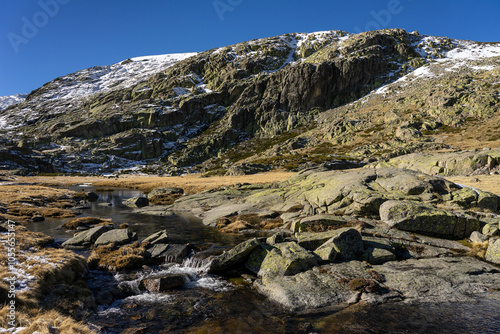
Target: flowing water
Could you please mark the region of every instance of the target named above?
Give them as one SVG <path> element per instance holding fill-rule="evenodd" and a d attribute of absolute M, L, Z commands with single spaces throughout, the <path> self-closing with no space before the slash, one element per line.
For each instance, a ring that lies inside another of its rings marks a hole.
<path fill-rule="evenodd" d="M 90 271 L 88 283 L 99 305 L 97 310 L 86 322 L 105 334 L 126 333 L 366 333 L 500 333 L 500 299 L 497 294 L 486 295 L 475 303 L 453 303 L 410 305 L 400 303 L 371 306 L 356 305 L 337 312 L 321 312 L 305 315 L 292 314 L 282 309 L 254 291 L 249 282 L 242 278 L 230 280 L 207 274 L 207 260 L 190 258 L 181 264 L 170 263 L 137 271 L 122 273 Z M 141 239 L 160 230 L 167 230 L 170 242 L 214 247 L 230 247 L 244 240 L 250 236 L 222 234 L 212 228 L 203 225 L 199 219 L 187 214 L 179 214 L 173 217 L 150 216 L 133 213 L 132 209 L 121 204 L 124 199 L 144 195 L 137 190 L 117 189 L 110 192 L 100 193 L 99 201 L 92 203 L 89 209 L 82 210 L 82 216 L 94 216 L 112 219 L 116 226 L 126 223 Z M 138 286 L 142 279 L 163 274 L 183 275 L 185 283 L 183 288 L 165 293 L 153 293 L 141 291 Z M 60 243 L 73 235 L 61 229 L 62 219 L 49 219 L 44 222 L 29 224 L 28 229 L 51 235 Z"/>

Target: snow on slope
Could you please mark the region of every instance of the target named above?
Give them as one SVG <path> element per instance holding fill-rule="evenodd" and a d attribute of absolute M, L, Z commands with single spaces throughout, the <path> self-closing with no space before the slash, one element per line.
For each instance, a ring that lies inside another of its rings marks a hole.
<path fill-rule="evenodd" d="M 0 129 L 6 130 L 14 128 L 28 121 L 38 118 L 39 116 L 38 112 L 32 109 L 30 105 L 43 104 L 49 101 L 58 100 L 65 102 L 57 104 L 48 114 L 56 114 L 67 111 L 67 107 L 74 107 L 79 105 L 85 98 L 97 93 L 101 93 L 114 89 L 126 88 L 142 81 L 155 74 L 164 70 L 178 62 L 197 54 L 198 53 L 177 53 L 175 54 L 169 54 L 153 56 L 147 56 L 131 58 L 116 64 L 105 66 L 98 66 L 86 69 L 57 78 L 41 87 L 42 93 L 35 97 L 29 99 L 29 105 L 18 112 L 14 115 L 0 115 Z M 0 107 L 0 112 L 4 109 Z"/>
<path fill-rule="evenodd" d="M 55 80 L 55 82 L 61 82 L 61 84 L 49 90 L 41 96 L 45 99 L 64 99 L 88 96 L 98 92 L 104 92 L 112 89 L 128 87 L 141 81 L 152 75 L 165 69 L 182 60 L 190 57 L 196 55 L 196 53 L 179 53 L 154 56 L 149 56 L 132 58 L 113 65 L 103 66 L 98 66 L 73 73 Z"/>
<path fill-rule="evenodd" d="M 0 97 L 0 111 L 14 104 L 20 103 L 21 102 L 25 99 L 27 95 L 23 94 L 16 94 L 18 95 L 4 96 Z"/>
<path fill-rule="evenodd" d="M 448 71 L 456 71 L 462 68 L 468 68 L 477 71 L 487 71 L 491 70 L 500 63 L 500 59 L 497 61 L 488 62 L 489 58 L 500 57 L 500 43 L 483 43 L 460 40 L 450 40 L 453 47 L 442 49 L 436 49 L 436 45 L 440 43 L 439 38 L 431 36 L 423 36 L 419 43 L 416 43 L 417 49 L 421 56 L 429 60 L 428 64 L 418 68 L 394 82 L 381 87 L 372 93 L 379 94 L 383 94 L 394 93 L 394 91 L 389 92 L 389 87 L 405 86 L 411 84 L 411 82 L 420 78 L 431 78 L 441 75 L 443 70 Z"/>

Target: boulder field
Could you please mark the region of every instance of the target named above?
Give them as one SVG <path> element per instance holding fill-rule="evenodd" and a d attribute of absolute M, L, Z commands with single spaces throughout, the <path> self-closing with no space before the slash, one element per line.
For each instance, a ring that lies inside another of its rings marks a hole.
<path fill-rule="evenodd" d="M 303 171 L 283 182 L 269 185 L 239 185 L 182 197 L 166 209 L 173 211 L 189 211 L 199 216 L 205 224 L 220 228 L 238 223 L 237 231 L 247 233 L 262 229 L 266 221 L 281 222 L 268 231 L 269 237 L 252 238 L 213 258 L 209 272 L 226 276 L 248 273 L 254 277 L 253 286 L 268 298 L 290 310 L 304 312 L 321 308 L 341 307 L 361 301 L 376 303 L 392 301 L 417 302 L 470 301 L 487 292 L 500 290 L 499 246 L 498 231 L 500 220 L 500 197 L 494 194 L 452 183 L 442 178 L 404 169 L 390 168 L 366 168 L 346 171 L 326 171 L 315 169 Z"/>

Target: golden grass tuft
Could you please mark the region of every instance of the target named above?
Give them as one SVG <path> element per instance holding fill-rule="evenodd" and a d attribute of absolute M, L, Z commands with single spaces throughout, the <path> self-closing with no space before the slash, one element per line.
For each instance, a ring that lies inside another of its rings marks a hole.
<path fill-rule="evenodd" d="M 87 261 L 89 267 L 98 269 L 116 271 L 129 270 L 139 268 L 146 263 L 146 250 L 143 245 L 140 245 L 137 241 L 135 243 L 118 248 L 113 244 L 99 246 L 93 250 Z"/>
<path fill-rule="evenodd" d="M 95 217 L 82 217 L 78 218 L 72 219 L 64 223 L 63 222 L 63 227 L 69 230 L 74 230 L 78 228 L 79 227 L 89 227 L 93 225 L 112 225 L 112 220 L 110 219 L 106 219 Z"/>
<path fill-rule="evenodd" d="M 16 309 L 16 323 L 17 327 L 26 327 L 17 333 L 22 334 L 32 334 L 36 332 L 43 334 L 96 334 L 96 332 L 91 330 L 91 329 L 81 322 L 78 322 L 71 318 L 53 310 L 49 311 L 45 311 L 38 309 Z M 0 310 L 0 327 L 9 328 L 7 317 L 8 312 L 7 305 Z"/>

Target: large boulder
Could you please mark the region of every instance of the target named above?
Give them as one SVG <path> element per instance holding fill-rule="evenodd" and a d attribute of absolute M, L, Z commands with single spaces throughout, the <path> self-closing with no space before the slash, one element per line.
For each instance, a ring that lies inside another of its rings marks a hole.
<path fill-rule="evenodd" d="M 351 303 L 356 303 L 360 293 L 356 289 L 352 289 L 349 283 L 351 280 L 360 279 L 368 280 L 372 279 L 368 266 L 358 261 L 351 261 L 332 265 L 318 266 L 304 272 L 289 276 L 276 276 L 266 275 L 255 281 L 254 286 L 258 291 L 266 296 L 271 300 L 279 304 L 292 311 L 301 311 L 323 307 L 340 306 L 346 306 Z"/>
<path fill-rule="evenodd" d="M 313 253 L 303 248 L 294 242 L 284 242 L 270 246 L 266 245 L 260 249 L 259 248 L 254 251 L 247 263 L 247 267 L 254 272 L 260 277 L 267 275 L 275 276 L 292 275 L 302 271 L 304 271 L 318 264 L 319 258 Z"/>
<path fill-rule="evenodd" d="M 380 217 L 382 221 L 392 227 L 405 231 L 449 239 L 463 239 L 469 237 L 472 232 L 481 228 L 480 222 L 475 218 L 464 216 L 459 216 L 437 208 L 431 205 L 413 201 L 387 201 L 380 206 Z"/>
<path fill-rule="evenodd" d="M 114 229 L 104 233 L 95 241 L 94 246 L 98 246 L 110 244 L 112 243 L 116 245 L 122 245 L 127 244 L 131 242 L 136 238 L 136 234 L 128 229 Z"/>
<path fill-rule="evenodd" d="M 346 260 L 354 260 L 360 257 L 364 250 L 363 241 L 360 232 L 353 228 L 343 228 L 333 231 L 337 233 L 329 239 L 323 244 L 317 248 L 314 252 L 325 261 Z"/>
<path fill-rule="evenodd" d="M 221 273 L 230 268 L 239 264 L 243 263 L 247 260 L 251 253 L 260 243 L 257 238 L 253 238 L 239 244 L 227 251 L 222 254 L 215 257 L 212 261 L 209 268 L 208 273 Z"/>
<path fill-rule="evenodd" d="M 79 248 L 88 247 L 94 244 L 99 237 L 103 234 L 111 230 L 113 226 L 105 225 L 101 225 L 93 228 L 92 229 L 77 233 L 74 237 L 67 240 L 61 245 L 66 248 Z"/>

